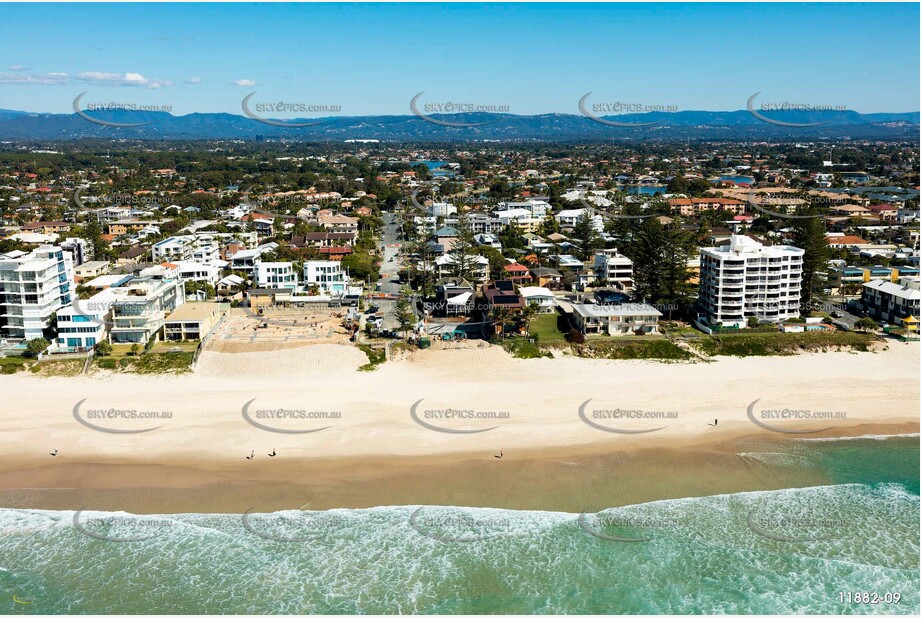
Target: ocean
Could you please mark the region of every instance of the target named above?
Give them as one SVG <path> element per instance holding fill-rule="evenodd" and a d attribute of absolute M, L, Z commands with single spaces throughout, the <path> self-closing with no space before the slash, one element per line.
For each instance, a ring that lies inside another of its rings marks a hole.
<path fill-rule="evenodd" d="M 409 506 L 270 513 L 139 516 L 120 513 L 0 509 L 0 610 L 7 614 L 264 613 L 521 613 L 740 613 L 919 614 L 919 439 L 915 437 L 787 441 L 748 445 L 740 456 L 748 466 L 765 467 L 779 476 L 803 467 L 820 468 L 827 485 L 662 500 L 583 513 L 457 507 Z M 857 604 L 856 592 L 879 595 Z"/>

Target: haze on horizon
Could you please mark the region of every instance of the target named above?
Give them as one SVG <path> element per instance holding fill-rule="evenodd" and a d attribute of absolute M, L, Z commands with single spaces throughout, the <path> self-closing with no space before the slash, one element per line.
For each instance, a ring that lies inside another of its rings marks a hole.
<path fill-rule="evenodd" d="M 506 106 L 509 114 L 578 113 L 578 99 L 591 91 L 593 102 L 672 106 L 678 110 L 741 110 L 752 93 L 761 92 L 758 101 L 837 106 L 863 113 L 919 111 L 919 5 L 881 4 L 616 4 L 610 5 L 562 4 L 294 4 L 4 5 L 5 38 L 0 42 L 0 109 L 71 114 L 74 97 L 87 91 L 86 101 L 169 106 L 172 113 L 221 112 L 239 114 L 242 97 L 257 91 L 260 100 L 341 107 L 341 116 L 410 114 L 409 99 L 424 90 L 426 102 Z M 297 117 L 328 116 L 324 113 L 297 113 Z"/>

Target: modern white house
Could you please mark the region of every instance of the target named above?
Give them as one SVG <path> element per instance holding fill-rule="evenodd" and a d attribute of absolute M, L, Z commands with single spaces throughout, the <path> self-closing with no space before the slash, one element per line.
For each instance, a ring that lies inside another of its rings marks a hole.
<path fill-rule="evenodd" d="M 42 337 L 44 329 L 50 326 L 52 314 L 72 303 L 74 279 L 71 254 L 59 247 L 44 245 L 30 252 L 16 251 L 0 255 L 0 338 L 21 339 L 32 339 Z"/>
<path fill-rule="evenodd" d="M 489 261 L 486 257 L 478 255 L 469 255 L 469 267 L 470 271 L 466 277 L 469 280 L 474 280 L 480 282 L 484 281 L 488 278 L 489 268 Z M 455 258 L 450 254 L 447 254 L 437 257 L 435 261 L 436 275 L 439 278 L 451 277 L 458 274 Z"/>
<path fill-rule="evenodd" d="M 252 273 L 255 269 L 256 263 L 260 261 L 264 255 L 273 251 L 278 248 L 278 244 L 274 242 L 269 242 L 252 249 L 246 249 L 236 252 L 232 257 L 230 263 L 231 269 L 248 273 Z"/>
<path fill-rule="evenodd" d="M 577 303 L 572 305 L 572 315 L 576 328 L 584 334 L 607 334 L 613 336 L 617 336 L 642 333 L 647 334 L 656 334 L 658 330 L 658 319 L 663 315 L 652 306 L 644 303 L 626 303 L 603 305 L 588 303 Z"/>
<path fill-rule="evenodd" d="M 151 258 L 153 262 L 171 261 L 175 262 L 192 259 L 193 254 L 195 250 L 195 237 L 191 235 L 173 236 L 159 241 L 151 246 Z"/>
<path fill-rule="evenodd" d="M 607 249 L 596 251 L 594 255 L 594 268 L 596 276 L 607 281 L 607 285 L 627 291 L 632 290 L 634 286 L 633 263 L 629 258 L 621 254 L 615 249 Z"/>
<path fill-rule="evenodd" d="M 91 349 L 97 344 L 107 339 L 109 328 L 112 322 L 113 306 L 118 296 L 110 289 L 105 289 L 86 300 L 76 299 L 73 304 L 58 311 L 56 317 L 57 338 L 54 344 L 54 352 L 82 352 Z"/>
<path fill-rule="evenodd" d="M 166 316 L 185 302 L 184 284 L 177 279 L 156 279 L 148 277 L 136 277 L 107 289 L 117 296 L 112 305 L 112 325 L 109 332 L 109 338 L 112 343 L 135 343 L 144 344 L 149 340 L 155 338 L 163 326 Z"/>
<path fill-rule="evenodd" d="M 746 236 L 732 235 L 726 245 L 701 249 L 700 285 L 698 303 L 710 325 L 734 328 L 746 328 L 748 317 L 754 317 L 761 321 L 776 322 L 799 317 L 802 280 L 803 249 L 785 245 L 767 246 Z"/>
<path fill-rule="evenodd" d="M 552 208 L 550 204 L 544 200 L 534 199 L 521 202 L 500 202 L 498 212 L 524 210 L 528 212 L 528 218 L 544 219 Z"/>
<path fill-rule="evenodd" d="M 436 202 L 426 208 L 427 214 L 433 217 L 448 217 L 457 213 L 457 209 L 453 204 L 445 202 Z"/>
<path fill-rule="evenodd" d="M 602 216 L 598 214 L 592 214 L 589 209 L 584 208 L 580 209 L 562 210 L 554 216 L 562 227 L 574 227 L 583 216 L 589 216 L 591 220 L 593 228 L 599 233 L 604 231 L 604 222 Z"/>
<path fill-rule="evenodd" d="M 320 294 L 332 296 L 340 296 L 350 293 L 350 277 L 342 268 L 341 263 L 337 261 L 329 261 L 315 260 L 313 261 L 305 261 L 303 267 L 303 286 L 308 289 L 315 288 Z"/>
<path fill-rule="evenodd" d="M 183 281 L 199 281 L 208 283 L 214 285 L 221 279 L 221 270 L 228 262 L 215 259 L 207 262 L 200 262 L 191 260 L 178 262 L 178 276 Z"/>
<path fill-rule="evenodd" d="M 297 273 L 292 262 L 267 262 L 257 261 L 255 265 L 254 278 L 256 287 L 266 289 L 293 289 L 297 287 L 298 281 Z"/>
<path fill-rule="evenodd" d="M 557 305 L 556 299 L 552 291 L 544 287 L 536 286 L 521 286 L 518 290 L 519 294 L 523 297 L 526 303 L 537 307 L 540 312 L 545 313 L 549 313 L 553 311 Z"/>

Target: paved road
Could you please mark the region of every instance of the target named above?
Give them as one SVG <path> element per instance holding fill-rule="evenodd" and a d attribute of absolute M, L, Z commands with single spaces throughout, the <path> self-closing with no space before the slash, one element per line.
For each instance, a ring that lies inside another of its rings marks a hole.
<path fill-rule="evenodd" d="M 402 284 L 396 283 L 400 266 L 400 252 L 402 248 L 396 214 L 384 213 L 383 218 L 384 223 L 379 248 L 382 254 L 381 273 L 381 293 L 398 295 Z M 389 300 L 374 300 L 375 304 L 379 306 L 384 314 L 383 328 L 397 330 L 399 326 L 394 316 L 395 301 Z"/>

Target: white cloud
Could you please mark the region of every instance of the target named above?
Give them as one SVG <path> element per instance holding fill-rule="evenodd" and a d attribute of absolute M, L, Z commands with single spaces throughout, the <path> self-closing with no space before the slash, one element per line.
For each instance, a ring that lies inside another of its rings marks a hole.
<path fill-rule="evenodd" d="M 256 86 L 256 81 L 249 79 L 238 79 L 233 82 L 234 85 L 242 87 L 252 87 Z"/>
<path fill-rule="evenodd" d="M 9 85 L 59 85 L 66 84 L 69 79 L 68 73 L 51 73 L 27 75 L 20 73 L 0 73 L 0 84 Z"/>
<path fill-rule="evenodd" d="M 12 65 L 8 67 L 8 70 L 16 72 L 22 72 L 26 71 L 31 70 L 30 68 L 22 66 L 23 65 Z"/>
<path fill-rule="evenodd" d="M 77 74 L 76 79 L 83 81 L 95 83 L 102 85 L 139 87 L 151 89 L 155 89 L 172 86 L 173 82 L 169 80 L 157 80 L 149 79 L 138 73 L 108 73 L 92 71 L 93 72 L 84 72 Z"/>
<path fill-rule="evenodd" d="M 184 82 L 186 84 L 190 84 L 195 85 L 200 84 L 202 83 L 202 79 L 198 76 L 194 76 L 194 77 L 187 78 Z"/>

